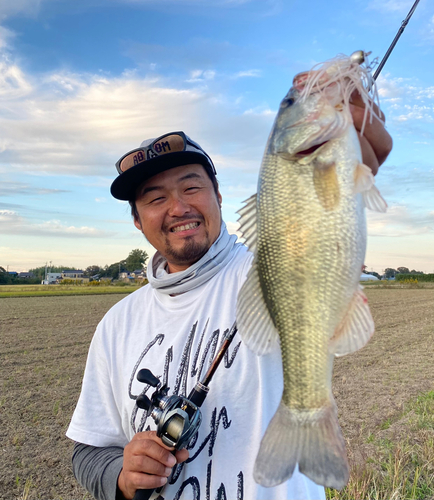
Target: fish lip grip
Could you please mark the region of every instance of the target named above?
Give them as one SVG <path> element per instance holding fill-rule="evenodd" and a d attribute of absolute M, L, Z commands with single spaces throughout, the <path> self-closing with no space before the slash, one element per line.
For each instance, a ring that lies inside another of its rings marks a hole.
<path fill-rule="evenodd" d="M 198 406 L 193 402 L 185 397 L 177 395 L 167 396 L 169 389 L 166 384 L 162 385 L 159 379 L 153 375 L 151 371 L 147 369 L 141 369 L 137 375 L 137 379 L 142 382 L 156 388 L 156 390 L 149 399 L 145 394 L 138 396 L 136 402 L 137 406 L 145 410 L 149 413 L 157 425 L 157 436 L 161 438 L 164 444 L 179 450 L 185 448 L 200 426 L 202 419 L 202 415 Z"/>

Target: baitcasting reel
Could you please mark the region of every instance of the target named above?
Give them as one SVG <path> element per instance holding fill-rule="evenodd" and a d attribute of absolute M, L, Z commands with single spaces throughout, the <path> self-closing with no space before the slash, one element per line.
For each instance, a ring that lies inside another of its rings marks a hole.
<path fill-rule="evenodd" d="M 137 379 L 141 382 L 157 388 L 150 399 L 144 394 L 139 396 L 136 401 L 137 406 L 149 412 L 151 410 L 151 416 L 157 425 L 157 436 L 161 438 L 165 445 L 178 449 L 185 448 L 201 424 L 202 417 L 200 409 L 196 403 L 185 397 L 177 395 L 167 396 L 169 389 L 165 384 L 162 387 L 160 380 L 152 374 L 150 370 L 146 369 L 141 369 L 137 375 Z"/>

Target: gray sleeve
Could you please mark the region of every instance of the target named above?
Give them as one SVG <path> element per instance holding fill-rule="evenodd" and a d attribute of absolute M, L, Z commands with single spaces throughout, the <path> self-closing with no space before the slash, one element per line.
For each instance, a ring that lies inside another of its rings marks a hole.
<path fill-rule="evenodd" d="M 115 446 L 107 447 L 96 447 L 76 442 L 74 446 L 72 461 L 74 475 L 78 482 L 98 500 L 121 500 L 123 496 L 117 487 L 117 480 L 122 468 L 123 462 L 123 448 Z"/>

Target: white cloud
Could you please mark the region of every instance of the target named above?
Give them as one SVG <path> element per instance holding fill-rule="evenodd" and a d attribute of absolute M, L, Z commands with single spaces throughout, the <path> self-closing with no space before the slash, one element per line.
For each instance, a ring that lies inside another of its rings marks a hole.
<path fill-rule="evenodd" d="M 434 86 L 422 86 L 417 80 L 408 78 L 391 78 L 390 75 L 379 76 L 378 83 L 378 90 L 381 100 L 381 105 L 386 111 L 388 121 L 404 122 L 411 121 L 420 121 L 426 123 L 430 123 L 434 122 Z"/>
<path fill-rule="evenodd" d="M 113 236 L 114 233 L 86 226 L 78 227 L 67 225 L 58 220 L 53 220 L 45 221 L 41 223 L 33 224 L 16 212 L 11 210 L 0 210 L 0 234 L 18 235 L 23 234 L 27 236 L 44 236 L 55 237 L 78 238 L 103 238 Z"/>
<path fill-rule="evenodd" d="M 216 71 L 212 70 L 202 70 L 198 69 L 200 70 L 194 70 L 190 72 L 190 78 L 186 81 L 190 83 L 202 82 L 212 80 L 214 79 L 216 75 Z"/>
<path fill-rule="evenodd" d="M 63 71 L 35 77 L 24 73 L 17 65 L 4 62 L 0 68 L 0 91 L 5 98 L 0 101 L 0 168 L 20 172 L 92 175 L 98 174 L 107 175 L 114 173 L 113 165 L 121 153 L 137 145 L 146 137 L 153 137 L 171 130 L 183 129 L 202 144 L 204 138 L 212 138 L 212 143 L 205 144 L 211 154 L 220 154 L 225 141 L 231 144 L 230 149 L 241 151 L 246 140 L 250 143 L 259 137 L 266 139 L 272 122 L 268 113 L 243 116 L 241 105 L 230 101 L 202 88 L 178 89 L 157 78 L 147 79 L 130 73 L 114 78 L 83 74 L 76 74 Z M 262 151 L 249 148 L 246 161 L 262 155 Z M 215 72 L 201 70 L 201 78 L 210 80 L 214 78 Z M 227 148 L 222 154 L 230 154 Z"/>
<path fill-rule="evenodd" d="M 30 94 L 32 88 L 20 68 L 13 64 L 8 64 L 6 61 L 2 62 L 0 60 L 0 98 L 5 99 L 11 99 L 13 100 L 25 97 Z"/>
<path fill-rule="evenodd" d="M 0 25 L 0 50 L 4 51 L 8 48 L 10 44 L 10 40 L 11 40 L 15 37 L 15 33 L 9 29 L 4 27 Z"/>
<path fill-rule="evenodd" d="M 262 74 L 261 70 L 255 69 L 250 69 L 252 70 L 241 71 L 235 74 L 234 77 L 235 78 L 254 77 L 256 78 L 261 76 Z"/>
<path fill-rule="evenodd" d="M 434 234 L 434 212 L 432 211 L 421 214 L 414 211 L 410 211 L 407 206 L 402 205 L 390 206 L 386 213 L 382 213 L 367 211 L 368 231 L 368 236 L 393 237 L 398 237 L 415 236 L 427 234 Z"/>
<path fill-rule="evenodd" d="M 395 12 L 400 13 L 407 13 L 410 9 L 414 2 L 414 0 L 372 0 L 368 3 L 367 8 L 369 10 L 376 10 L 385 13 L 393 13 Z"/>

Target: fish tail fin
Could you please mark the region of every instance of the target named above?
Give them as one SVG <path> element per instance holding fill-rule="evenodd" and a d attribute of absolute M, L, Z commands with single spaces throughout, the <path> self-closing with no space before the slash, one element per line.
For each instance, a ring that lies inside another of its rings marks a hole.
<path fill-rule="evenodd" d="M 275 486 L 284 482 L 291 477 L 297 463 L 301 472 L 318 484 L 337 489 L 341 489 L 347 484 L 349 476 L 349 468 L 346 456 L 344 440 L 339 426 L 335 404 L 315 411 L 303 411 L 290 409 L 282 401 L 277 411 L 270 423 L 262 440 L 254 468 L 254 478 L 257 483 L 267 487 Z"/>

